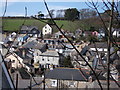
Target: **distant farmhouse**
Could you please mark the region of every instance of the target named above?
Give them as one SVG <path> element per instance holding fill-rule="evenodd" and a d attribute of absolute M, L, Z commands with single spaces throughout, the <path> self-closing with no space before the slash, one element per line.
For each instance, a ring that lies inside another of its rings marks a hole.
<path fill-rule="evenodd" d="M 21 29 L 20 33 L 23 34 L 29 34 L 27 35 L 38 37 L 40 34 L 40 30 L 38 30 L 38 27 L 34 26 L 22 26 Z"/>
<path fill-rule="evenodd" d="M 49 34 L 52 34 L 52 27 L 51 29 L 50 25 L 47 24 L 43 27 L 42 32 L 43 35 Z"/>

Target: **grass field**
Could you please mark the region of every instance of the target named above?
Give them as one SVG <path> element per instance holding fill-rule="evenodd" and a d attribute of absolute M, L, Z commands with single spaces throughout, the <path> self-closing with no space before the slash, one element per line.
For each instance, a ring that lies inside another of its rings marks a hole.
<path fill-rule="evenodd" d="M 86 29 L 84 30 L 90 29 L 88 28 L 92 25 L 88 24 L 85 24 L 85 22 L 78 20 L 80 21 L 73 21 L 75 22 L 64 20 L 55 20 L 55 21 L 59 27 L 60 26 L 63 24 L 63 25 L 62 29 L 71 31 L 72 32 L 79 28 Z M 3 19 L 3 30 L 8 31 L 16 31 L 20 29 L 20 27 L 22 24 L 24 20 L 25 19 L 12 19 L 6 18 L 8 19 Z M 42 31 L 42 29 L 45 24 L 45 23 L 42 22 L 34 19 L 26 19 L 25 25 L 33 25 L 38 27 L 40 31 L 41 29 Z"/>

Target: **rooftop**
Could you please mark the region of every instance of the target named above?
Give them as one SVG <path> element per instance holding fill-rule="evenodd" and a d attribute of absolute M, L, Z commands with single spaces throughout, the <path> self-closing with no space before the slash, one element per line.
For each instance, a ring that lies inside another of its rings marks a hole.
<path fill-rule="evenodd" d="M 89 45 L 89 48 L 95 48 L 95 45 L 96 45 L 97 48 L 107 48 L 108 47 L 106 42 L 96 42 L 94 46 L 94 44 L 93 43 Z"/>
<path fill-rule="evenodd" d="M 21 30 L 31 30 L 35 28 L 36 29 L 38 29 L 38 27 L 34 26 L 24 26 L 26 25 L 22 26 Z"/>
<path fill-rule="evenodd" d="M 41 54 L 41 55 L 45 56 L 43 55 L 47 56 L 45 55 L 50 56 L 57 56 L 58 58 L 59 55 L 57 51 L 56 51 L 49 50 Z"/>
<path fill-rule="evenodd" d="M 54 79 L 67 80 L 81 81 L 86 81 L 88 79 L 89 75 L 83 71 L 79 70 L 80 69 L 68 68 L 55 68 L 55 69 L 48 71 L 47 71 L 45 76 L 47 77 L 45 78 Z"/>
<path fill-rule="evenodd" d="M 33 40 L 34 41 L 30 41 L 24 44 L 23 47 L 25 48 L 27 48 L 32 49 L 30 48 L 35 49 L 42 49 L 46 44 L 45 43 L 41 43 Z"/>

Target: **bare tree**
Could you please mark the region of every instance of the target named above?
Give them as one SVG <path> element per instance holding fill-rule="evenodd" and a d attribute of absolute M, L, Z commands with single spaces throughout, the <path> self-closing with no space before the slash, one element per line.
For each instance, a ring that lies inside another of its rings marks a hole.
<path fill-rule="evenodd" d="M 106 41 L 108 46 L 107 53 L 107 89 L 109 90 L 110 88 L 110 76 L 113 79 L 116 84 L 120 87 L 120 86 L 117 82 L 112 76 L 110 73 L 110 65 L 113 65 L 109 62 L 111 61 L 111 56 L 119 50 L 120 50 L 120 49 L 117 44 L 115 39 L 112 34 L 112 29 L 114 22 L 113 24 L 114 19 L 116 19 L 118 24 L 119 25 L 120 25 L 119 20 L 115 14 L 114 15 L 114 10 L 116 10 L 118 12 L 117 6 L 114 1 L 114 0 L 111 1 L 113 2 L 106 1 L 108 2 L 104 2 L 104 0 L 103 0 L 103 4 L 104 4 L 106 8 L 110 9 L 110 13 L 107 12 L 107 13 L 109 17 L 109 22 L 108 27 L 106 24 L 98 10 L 98 4 L 93 2 L 93 0 L 90 3 L 89 0 L 87 4 L 86 2 L 87 5 L 93 9 L 97 10 L 96 11 L 96 12 L 93 11 L 91 12 L 91 16 L 94 16 L 95 15 L 96 17 L 96 13 L 97 11 L 97 13 L 99 16 L 99 17 L 101 20 L 106 31 L 107 38 Z M 60 27 L 57 25 L 53 18 L 54 16 L 54 10 L 49 10 L 49 9 L 46 2 L 44 1 L 46 8 L 53 23 L 56 27 L 63 35 L 69 42 L 73 47 L 75 49 L 79 56 L 81 56 L 83 60 L 89 67 L 93 73 L 96 78 L 99 85 L 101 89 L 102 90 L 103 88 L 100 81 L 98 77 L 102 71 L 98 74 L 96 73 L 94 68 L 92 67 L 91 66 L 88 62 L 78 50 L 71 41 L 64 33 L 61 29 L 63 25 Z M 117 49 L 115 52 L 111 53 L 110 50 L 112 46 L 110 45 L 114 44 Z M 101 62 L 101 57 L 99 55 L 98 51 L 96 47 L 96 42 L 93 41 L 94 45 L 95 46 L 97 55 L 99 56 L 98 58 Z M 20 31 L 20 29 L 17 33 L 17 35 L 14 39 L 14 42 L 17 37 Z M 43 81 L 44 85 L 44 90 L 45 88 L 45 77 Z M 27 8 L 25 8 L 26 13 L 25 16 L 26 18 L 27 14 Z M 11 43 L 10 48 L 8 48 L 8 53 L 7 54 L 10 52 L 9 49 L 10 49 L 12 45 Z M 57 11 L 60 12 L 58 15 L 59 16 L 61 16 L 60 13 L 63 11 Z M 34 18 L 41 21 L 43 20 L 40 19 L 38 19 L 34 17 L 32 17 Z M 22 25 L 26 24 L 25 23 L 25 19 L 23 23 Z M 3 17 L 5 15 L 6 11 L 6 9 L 4 13 Z M 76 59 L 76 61 L 80 66 L 80 64 Z M 29 72 L 28 73 L 30 74 L 31 78 L 33 78 L 34 79 Z M 106 66 L 105 68 L 103 64 L 104 70 L 106 69 Z M 48 23 L 44 21 L 43 21 L 45 23 Z M 38 83 L 34 80 L 36 83 L 36 84 Z M 108 5 L 109 3 L 109 7 Z M 19 49 L 18 47 L 17 49 Z"/>

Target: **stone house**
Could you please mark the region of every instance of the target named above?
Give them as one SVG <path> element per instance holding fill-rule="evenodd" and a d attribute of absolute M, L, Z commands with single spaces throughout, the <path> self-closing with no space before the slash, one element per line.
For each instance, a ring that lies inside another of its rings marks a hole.
<path fill-rule="evenodd" d="M 63 41 L 58 39 L 45 39 L 41 41 L 44 43 L 46 43 L 49 50 L 54 50 L 60 52 L 58 53 L 63 53 L 64 49 L 63 51 L 64 47 L 63 44 L 62 46 Z"/>
<path fill-rule="evenodd" d="M 80 37 L 83 33 L 84 32 L 80 29 L 77 29 L 75 32 L 75 36 L 76 38 Z"/>
<path fill-rule="evenodd" d="M 55 68 L 55 69 L 47 71 L 46 70 L 45 77 L 47 79 L 45 79 L 47 83 L 48 86 L 49 84 L 49 88 L 60 88 L 64 89 L 69 88 L 77 88 L 75 89 L 80 88 L 86 88 L 86 86 L 89 82 L 88 83 L 89 74 L 88 76 L 87 71 L 81 69 L 73 68 Z"/>
<path fill-rule="evenodd" d="M 56 67 L 60 66 L 59 65 L 59 55 L 57 51 L 47 50 L 46 52 L 40 53 L 35 57 L 34 58 L 34 59 L 36 63 L 39 62 L 40 66 L 46 68 L 50 68 L 51 66 Z"/>
<path fill-rule="evenodd" d="M 54 36 L 55 38 L 59 39 L 64 38 L 63 34 L 59 31 L 55 33 Z M 63 30 L 61 31 L 65 33 L 65 31 Z"/>
<path fill-rule="evenodd" d="M 25 25 L 21 27 L 20 35 L 21 34 L 26 34 L 32 37 L 40 37 L 41 34 L 39 33 L 41 33 L 37 26 L 25 26 Z"/>
<path fill-rule="evenodd" d="M 92 66 L 93 60 L 94 60 L 94 55 L 91 53 L 91 51 L 89 51 L 88 46 L 82 47 L 81 50 L 78 49 L 82 56 L 83 56 L 83 58 L 76 51 L 72 51 L 70 55 L 71 56 L 71 61 L 74 67 L 83 67 L 83 68 L 86 68 L 89 69 L 89 67 L 87 66 L 86 62 L 82 59 L 85 58 L 86 61 L 88 61 L 89 64 Z M 76 61 L 78 61 L 79 62 L 79 64 Z M 80 65 L 79 65 L 80 64 Z"/>
<path fill-rule="evenodd" d="M 11 67 L 17 69 L 18 68 L 22 68 L 20 67 L 24 66 L 23 59 L 20 57 L 15 53 L 11 54 L 10 54 L 6 56 L 5 61 L 11 61 L 12 63 L 11 62 Z"/>

